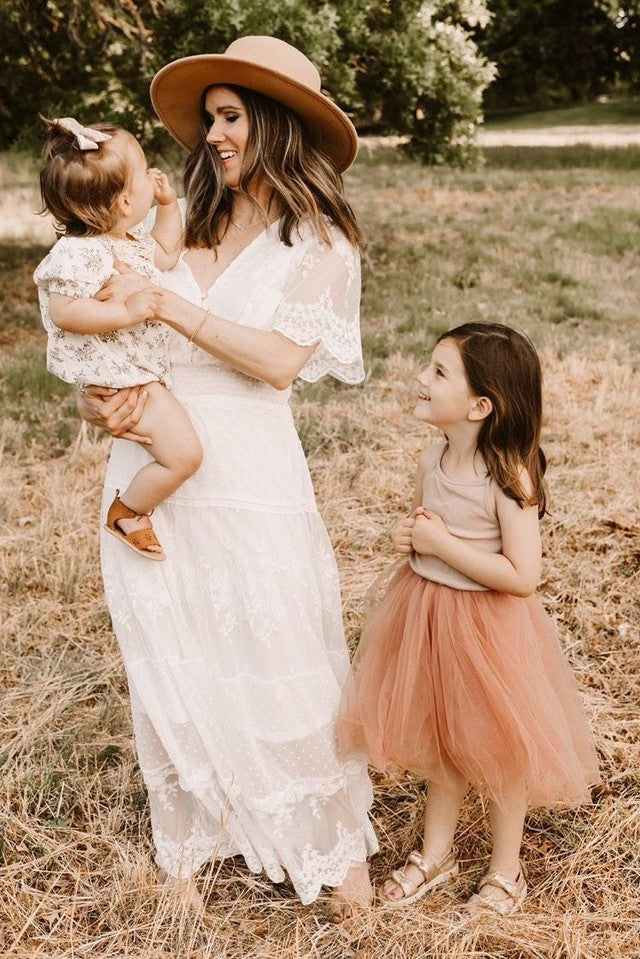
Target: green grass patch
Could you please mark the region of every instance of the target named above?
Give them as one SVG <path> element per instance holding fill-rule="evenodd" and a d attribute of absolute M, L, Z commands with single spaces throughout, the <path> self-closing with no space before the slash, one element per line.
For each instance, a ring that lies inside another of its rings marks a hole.
<path fill-rule="evenodd" d="M 640 98 L 621 98 L 604 101 L 557 107 L 537 111 L 494 113 L 487 116 L 486 129 L 513 129 L 546 128 L 556 126 L 621 125 L 640 125 Z"/>
<path fill-rule="evenodd" d="M 531 171 L 588 169 L 609 170 L 640 170 L 640 146 L 632 145 L 617 147 L 599 147 L 585 144 L 556 147 L 516 146 L 485 147 L 481 152 L 487 168 Z"/>
<path fill-rule="evenodd" d="M 0 345 L 16 345 L 25 334 L 42 328 L 36 288 L 33 282 L 33 273 L 37 265 L 46 254 L 48 247 L 38 244 L 25 244 L 4 241 L 0 243 Z"/>
<path fill-rule="evenodd" d="M 38 346 L 31 346 L 6 353 L 0 361 L 0 416 L 5 421 L 4 438 L 4 447 L 7 452 L 23 455 L 27 452 L 40 459 L 61 455 L 73 442 L 78 433 L 79 425 L 73 388 L 47 372 L 44 349 Z"/>

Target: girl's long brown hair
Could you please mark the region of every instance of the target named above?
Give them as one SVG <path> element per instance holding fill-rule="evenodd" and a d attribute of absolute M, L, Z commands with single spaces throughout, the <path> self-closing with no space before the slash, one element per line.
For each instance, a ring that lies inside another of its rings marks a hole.
<path fill-rule="evenodd" d="M 241 100 L 248 114 L 249 134 L 239 185 L 240 191 L 252 198 L 252 188 L 265 184 L 271 188 L 271 204 L 281 212 L 279 231 L 281 241 L 290 247 L 292 234 L 302 221 L 309 221 L 320 238 L 330 245 L 331 241 L 325 218 L 333 222 L 353 245 L 360 246 L 363 238 L 354 213 L 344 196 L 342 180 L 329 159 L 320 151 L 294 113 L 274 100 L 243 87 L 229 86 Z M 234 191 L 226 186 L 222 165 L 215 147 L 205 142 L 209 126 L 204 109 L 205 89 L 202 99 L 200 140 L 186 161 L 184 181 L 187 204 L 185 246 L 215 249 L 229 226 Z"/>
<path fill-rule="evenodd" d="M 527 336 L 505 325 L 494 323 L 467 323 L 444 333 L 436 340 L 454 339 L 459 349 L 469 386 L 475 396 L 487 396 L 494 408 L 483 422 L 478 437 L 478 449 L 483 457 L 490 475 L 508 497 L 516 501 L 521 507 L 537 505 L 540 518 L 546 513 L 546 492 L 543 478 L 546 470 L 546 459 L 540 445 L 542 413 L 542 376 L 539 358 L 533 345 Z M 524 488 L 521 477 L 523 466 L 527 471 L 531 485 L 530 492 Z"/>

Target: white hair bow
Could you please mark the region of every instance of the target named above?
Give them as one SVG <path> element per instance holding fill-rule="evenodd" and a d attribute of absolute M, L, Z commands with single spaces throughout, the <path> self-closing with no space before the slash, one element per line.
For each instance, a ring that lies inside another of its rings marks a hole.
<path fill-rule="evenodd" d="M 54 122 L 60 127 L 74 135 L 81 151 L 97 150 L 101 142 L 111 139 L 111 135 L 105 133 L 89 127 L 81 126 L 75 118 L 68 117 L 54 120 Z"/>

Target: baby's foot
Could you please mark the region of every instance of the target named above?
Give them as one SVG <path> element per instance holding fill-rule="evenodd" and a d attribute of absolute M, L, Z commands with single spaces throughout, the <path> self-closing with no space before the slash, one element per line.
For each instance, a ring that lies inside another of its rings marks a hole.
<path fill-rule="evenodd" d="M 140 555 L 157 562 L 165 560 L 165 555 L 154 531 L 148 515 L 138 514 L 120 500 L 119 490 L 108 510 L 105 529 L 128 547 Z"/>
<path fill-rule="evenodd" d="M 123 518 L 116 521 L 115 525 L 126 535 L 147 529 L 153 529 L 151 521 L 148 515 L 143 514 L 130 518 Z M 151 543 L 145 547 L 145 551 L 160 553 L 162 552 L 162 546 L 158 543 Z"/>

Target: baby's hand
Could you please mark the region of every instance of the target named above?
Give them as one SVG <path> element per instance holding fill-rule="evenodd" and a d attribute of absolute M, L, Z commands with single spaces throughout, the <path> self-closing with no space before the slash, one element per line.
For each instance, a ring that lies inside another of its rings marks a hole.
<path fill-rule="evenodd" d="M 128 296 L 125 301 L 125 305 L 129 322 L 127 325 L 134 325 L 153 318 L 156 314 L 159 306 L 160 291 L 155 289 L 146 289 L 146 290 L 135 292 Z"/>
<path fill-rule="evenodd" d="M 418 507 L 415 511 L 415 522 L 411 540 L 413 548 L 418 554 L 437 556 L 439 548 L 443 542 L 450 534 L 446 525 L 439 515 L 422 507 Z"/>
<path fill-rule="evenodd" d="M 153 168 L 148 171 L 152 174 L 154 181 L 154 198 L 159 205 L 168 205 L 175 202 L 177 198 L 176 192 L 171 186 L 165 173 L 156 168 Z"/>
<path fill-rule="evenodd" d="M 394 530 L 392 539 L 395 550 L 403 554 L 410 554 L 412 551 L 412 532 L 415 522 L 413 515 L 402 519 L 397 523 Z"/>

